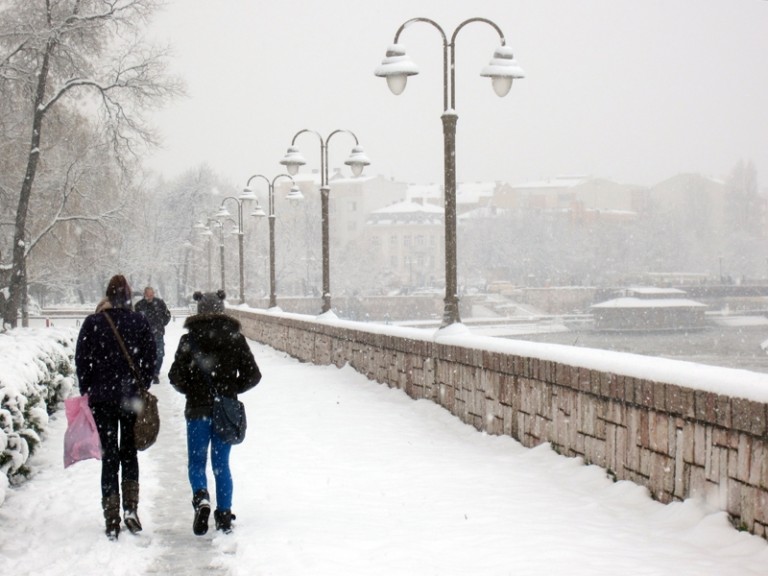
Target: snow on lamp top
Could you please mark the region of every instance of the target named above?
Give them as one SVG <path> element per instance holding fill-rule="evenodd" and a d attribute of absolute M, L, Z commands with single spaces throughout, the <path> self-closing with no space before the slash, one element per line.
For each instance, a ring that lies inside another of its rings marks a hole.
<path fill-rule="evenodd" d="M 306 164 L 306 161 L 298 148 L 294 146 L 290 146 L 287 150 L 286 155 L 280 160 L 280 164 L 285 166 L 288 173 L 292 176 L 298 173 L 299 167 Z"/>
<path fill-rule="evenodd" d="M 511 48 L 507 46 L 500 46 L 495 49 L 493 57 L 488 65 L 481 70 L 480 75 L 484 77 L 491 77 L 494 90 L 498 96 L 502 97 L 510 92 L 514 78 L 525 78 L 525 73 L 514 58 Z"/>
<path fill-rule="evenodd" d="M 370 165 L 370 160 L 364 152 L 363 147 L 358 145 L 353 148 L 349 158 L 344 163 L 350 167 L 355 177 L 360 176 L 365 166 Z"/>
<path fill-rule="evenodd" d="M 388 86 L 394 95 L 398 95 L 402 93 L 406 86 L 408 76 L 419 74 L 418 66 L 406 55 L 405 47 L 400 44 L 391 44 L 386 51 L 386 56 L 380 65 L 375 69 L 374 74 L 377 76 L 386 78 Z"/>

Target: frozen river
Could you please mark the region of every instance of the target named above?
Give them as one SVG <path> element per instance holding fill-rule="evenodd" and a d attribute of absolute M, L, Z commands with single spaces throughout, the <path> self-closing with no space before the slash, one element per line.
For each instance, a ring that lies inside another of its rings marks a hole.
<path fill-rule="evenodd" d="M 518 335 L 513 338 L 532 341 L 554 343 L 634 353 L 640 354 L 768 373 L 768 355 L 761 347 L 761 343 L 768 340 L 768 322 L 753 322 L 738 325 L 712 325 L 700 331 L 684 332 L 640 333 L 611 333 L 586 330 Z"/>

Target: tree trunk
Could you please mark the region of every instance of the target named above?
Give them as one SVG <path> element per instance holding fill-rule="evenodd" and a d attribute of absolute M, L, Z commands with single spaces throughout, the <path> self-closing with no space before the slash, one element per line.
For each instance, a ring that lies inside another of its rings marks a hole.
<path fill-rule="evenodd" d="M 50 38 L 46 45 L 39 74 L 34 104 L 31 143 L 25 177 L 22 183 L 16 215 L 9 297 L 4 313 L 4 322 L 16 328 L 18 314 L 23 303 L 26 281 L 25 276 L 26 272 L 25 261 L 27 253 L 26 238 L 26 225 L 30 199 L 40 154 L 41 131 L 45 112 L 43 106 L 49 69 L 50 55 L 56 42 Z"/>

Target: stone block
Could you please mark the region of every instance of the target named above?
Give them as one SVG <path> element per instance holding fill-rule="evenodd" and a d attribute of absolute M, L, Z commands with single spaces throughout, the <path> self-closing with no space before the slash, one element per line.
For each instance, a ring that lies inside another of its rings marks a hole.
<path fill-rule="evenodd" d="M 742 492 L 743 484 L 732 478 L 727 478 L 723 480 L 726 484 L 727 488 L 726 493 L 726 512 L 732 516 L 737 517 L 741 516 L 741 510 Z"/>
<path fill-rule="evenodd" d="M 603 374 L 596 370 L 589 370 L 590 376 L 589 375 L 590 383 L 590 387 L 589 392 L 594 395 L 599 397 L 601 394 L 602 378 Z"/>
<path fill-rule="evenodd" d="M 756 510 L 756 504 L 758 500 L 757 488 L 745 484 L 741 484 L 740 493 L 740 499 L 738 505 L 739 522 L 751 530 L 755 522 Z"/>
<path fill-rule="evenodd" d="M 613 457 L 614 459 L 614 471 L 619 478 L 625 478 L 625 469 L 627 466 L 629 452 L 628 447 L 628 432 L 626 427 L 620 426 L 616 426 L 614 437 L 614 444 L 615 444 Z"/>
<path fill-rule="evenodd" d="M 640 406 L 648 408 L 653 408 L 654 404 L 653 400 L 654 388 L 655 383 L 647 380 L 635 380 L 635 403 Z"/>
<path fill-rule="evenodd" d="M 704 468 L 700 466 L 689 466 L 688 473 L 688 482 L 689 486 L 687 496 L 692 497 L 705 498 L 706 496 L 709 485 L 706 478 L 706 474 Z"/>
<path fill-rule="evenodd" d="M 708 428 L 700 423 L 696 422 L 692 424 L 694 436 L 693 437 L 693 457 L 692 462 L 697 466 L 704 467 L 706 464 L 706 460 L 710 444 L 711 433 L 708 433 Z"/>
<path fill-rule="evenodd" d="M 576 389 L 582 392 L 588 393 L 591 392 L 591 372 L 589 369 L 578 367 L 578 375 Z"/>
<path fill-rule="evenodd" d="M 667 415 L 653 412 L 648 415 L 649 429 L 649 444 L 651 449 L 657 452 L 669 455 L 670 449 L 669 437 L 671 421 Z"/>
<path fill-rule="evenodd" d="M 757 487 L 761 487 L 761 475 L 763 463 L 767 455 L 766 452 L 766 442 L 762 440 L 753 439 L 750 451 L 749 475 L 746 481 L 749 484 Z"/>
<path fill-rule="evenodd" d="M 764 490 L 759 490 L 756 495 L 756 503 L 754 511 L 754 519 L 764 525 L 768 525 L 768 491 Z"/>
<path fill-rule="evenodd" d="M 623 404 L 632 403 L 626 399 L 626 379 L 627 377 L 621 374 L 613 374 L 611 382 L 610 397 L 613 401 Z"/>
<path fill-rule="evenodd" d="M 444 384 L 438 384 L 438 400 L 441 406 L 442 406 L 451 413 L 455 413 L 456 397 L 455 389 L 451 386 Z"/>
<path fill-rule="evenodd" d="M 598 395 L 603 398 L 610 398 L 613 396 L 612 391 L 612 384 L 614 381 L 614 375 L 610 373 L 604 372 L 599 372 L 599 389 L 597 392 Z"/>
<path fill-rule="evenodd" d="M 646 478 L 650 478 L 651 469 L 653 454 L 651 450 L 640 448 L 640 460 L 639 473 Z"/>
<path fill-rule="evenodd" d="M 604 440 L 592 437 L 586 437 L 585 442 L 584 457 L 591 463 L 606 469 L 607 456 L 606 458 L 606 444 Z"/>
<path fill-rule="evenodd" d="M 731 464 L 729 461 L 729 474 L 734 478 L 744 483 L 749 482 L 750 473 L 750 469 L 752 458 L 752 438 L 744 435 L 738 435 L 738 446 L 736 450 L 732 452 L 732 456 L 733 470 L 730 470 Z"/>
<path fill-rule="evenodd" d="M 745 399 L 739 398 L 731 398 L 732 422 L 732 427 L 737 430 L 743 431 L 759 437 L 766 437 L 766 404 Z"/>
<path fill-rule="evenodd" d="M 654 410 L 662 413 L 666 411 L 666 404 L 667 384 L 656 382 L 652 383 L 652 404 L 651 406 Z"/>
<path fill-rule="evenodd" d="M 500 375 L 498 380 L 499 384 L 499 402 L 504 405 L 513 406 L 515 402 L 516 392 L 515 377 L 507 375 Z"/>

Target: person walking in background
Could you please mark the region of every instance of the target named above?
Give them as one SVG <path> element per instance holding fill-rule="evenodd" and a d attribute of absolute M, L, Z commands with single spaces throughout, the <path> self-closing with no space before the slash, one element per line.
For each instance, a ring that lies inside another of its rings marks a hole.
<path fill-rule="evenodd" d="M 153 379 L 154 383 L 159 383 L 159 375 L 164 357 L 164 349 L 165 345 L 164 341 L 165 327 L 171 320 L 171 314 L 167 306 L 163 300 L 155 296 L 154 290 L 151 286 L 147 286 L 144 290 L 144 298 L 135 304 L 135 310 L 145 315 L 152 330 L 156 346 L 156 355 L 157 359 Z"/>
<path fill-rule="evenodd" d="M 245 338 L 241 333 L 239 321 L 223 313 L 225 293 L 221 290 L 215 293 L 196 292 L 193 296 L 197 303 L 197 314 L 187 318 L 183 326 L 189 330 L 181 338 L 168 376 L 173 387 L 186 396 L 185 416 L 187 428 L 188 473 L 193 495 L 192 503 L 194 508 L 193 531 L 197 536 L 207 533 L 211 506 L 207 485 L 206 469 L 209 446 L 216 489 L 216 508 L 214 515 L 216 529 L 228 533 L 232 531 L 232 521 L 235 517 L 231 510 L 233 491 L 233 483 L 229 463 L 231 445 L 220 439 L 212 430 L 212 414 L 215 394 L 234 398 L 257 385 L 261 378 L 261 373 Z"/>
<path fill-rule="evenodd" d="M 139 468 L 134 433 L 139 387 L 149 388 L 155 371 L 156 349 L 150 326 L 146 318 L 132 310 L 132 293 L 125 276 L 117 275 L 111 278 L 106 289 L 106 296 L 99 304 L 95 313 L 86 317 L 79 332 L 75 354 L 76 371 L 81 395 L 88 395 L 88 400 L 100 438 L 102 450 L 101 493 L 107 536 L 114 541 L 120 533 L 120 489 L 126 527 L 133 533 L 140 532 L 142 528 L 137 512 L 139 497 Z M 126 358 L 120 339 L 131 356 L 135 372 Z M 120 469 L 123 483 L 119 485 Z"/>

